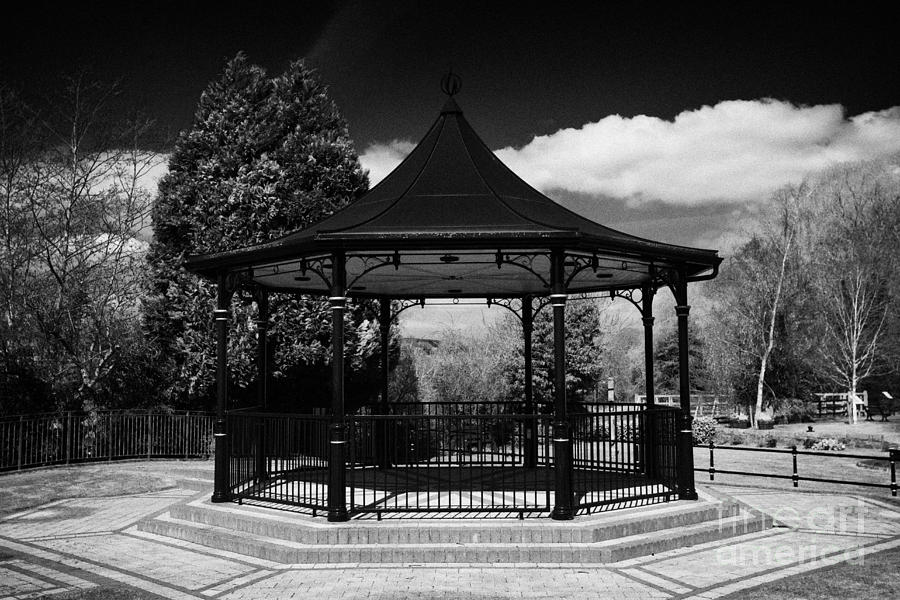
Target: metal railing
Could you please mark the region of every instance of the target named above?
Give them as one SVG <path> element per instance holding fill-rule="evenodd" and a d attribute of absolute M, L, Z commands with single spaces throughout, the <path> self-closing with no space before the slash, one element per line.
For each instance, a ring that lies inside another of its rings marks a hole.
<path fill-rule="evenodd" d="M 526 432 L 529 425 L 542 432 L 549 429 L 549 416 L 508 415 L 447 415 L 422 417 L 417 415 L 359 416 L 348 420 L 350 447 L 348 462 L 349 509 L 351 513 L 414 512 L 502 512 L 537 513 L 549 511 L 551 507 L 552 475 L 547 467 L 553 455 L 548 436 L 540 434 L 536 464 L 526 467 Z"/>
<path fill-rule="evenodd" d="M 313 509 L 313 513 L 327 509 L 328 441 L 329 417 L 316 415 L 302 415 L 287 413 L 236 412 L 228 413 L 226 422 L 229 448 L 229 478 L 231 493 L 238 501 L 246 498 Z"/>
<path fill-rule="evenodd" d="M 678 410 L 660 407 L 646 410 L 625 410 L 573 416 L 573 442 L 574 484 L 577 508 L 586 509 L 637 501 L 667 500 L 676 493 L 676 433 Z"/>
<path fill-rule="evenodd" d="M 801 481 L 890 489 L 892 496 L 897 496 L 898 490 L 896 474 L 896 464 L 900 458 L 900 449 L 889 449 L 887 458 L 890 483 L 881 483 L 800 475 L 798 467 L 798 456 L 813 456 L 826 457 L 834 459 L 847 459 L 866 460 L 879 459 L 879 456 L 825 451 L 799 450 L 794 445 L 789 449 L 744 447 L 730 446 L 716 446 L 712 441 L 706 446 L 694 446 L 709 448 L 709 467 L 695 467 L 695 471 L 708 472 L 710 481 L 715 481 L 716 474 L 722 474 L 790 480 L 796 489 Z M 791 473 L 771 473 L 755 471 L 743 471 L 731 469 L 722 469 L 715 467 L 715 450 L 778 454 L 791 456 Z"/>
<path fill-rule="evenodd" d="M 451 414 L 457 407 L 415 406 L 415 414 L 359 414 L 345 417 L 347 448 L 345 469 L 348 513 L 352 514 L 401 512 L 512 513 L 521 517 L 548 513 L 553 506 L 555 469 L 550 415 L 503 414 L 492 408 L 476 414 Z M 597 408 L 569 417 L 573 448 L 572 479 L 576 509 L 586 512 L 621 503 L 664 501 L 675 493 L 675 446 L 677 409 L 661 408 L 638 410 L 628 405 Z M 303 507 L 317 513 L 328 509 L 329 416 L 231 411 L 228 415 L 229 479 L 232 497 Z M 395 404 L 392 412 L 401 412 Z"/>
<path fill-rule="evenodd" d="M 213 424 L 214 418 L 211 414 L 196 412 L 123 411 L 86 413 L 69 412 L 0 417 L 0 471 L 20 470 L 52 465 L 140 458 L 185 458 L 208 457 L 212 454 Z"/>

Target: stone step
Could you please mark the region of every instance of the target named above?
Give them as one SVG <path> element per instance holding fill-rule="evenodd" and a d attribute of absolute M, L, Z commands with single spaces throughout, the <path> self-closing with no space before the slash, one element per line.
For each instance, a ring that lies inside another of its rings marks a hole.
<path fill-rule="evenodd" d="M 182 476 L 176 475 L 174 479 L 177 487 L 189 490 L 202 491 L 209 491 L 211 495 L 213 489 L 214 483 L 213 479 L 208 479 L 204 477 Z"/>
<path fill-rule="evenodd" d="M 675 502 L 657 507 L 640 507 L 585 516 L 570 522 L 554 522 L 548 519 L 519 521 L 498 519 L 433 521 L 429 520 L 387 520 L 379 522 L 355 520 L 347 523 L 329 523 L 320 517 L 316 519 L 264 508 L 226 504 L 214 504 L 201 500 L 171 507 L 170 516 L 173 520 L 218 527 L 228 531 L 244 533 L 309 545 L 374 544 L 551 543 L 587 543 L 645 534 L 660 530 L 697 524 L 735 516 L 741 508 L 734 502 Z"/>
<path fill-rule="evenodd" d="M 166 513 L 139 523 L 139 530 L 209 547 L 287 564 L 358 563 L 541 563 L 546 564 L 579 562 L 590 563 L 610 563 L 669 550 L 756 532 L 771 526 L 771 520 L 761 515 L 747 512 L 719 519 L 595 542 L 560 543 L 535 541 L 516 543 L 399 543 L 307 544 L 250 533 L 235 531 L 224 527 L 180 520 Z"/>
<path fill-rule="evenodd" d="M 194 465 L 187 461 L 175 466 L 170 470 L 169 474 L 174 477 L 181 477 L 213 480 L 214 476 L 214 470 L 211 463 L 199 462 Z"/>

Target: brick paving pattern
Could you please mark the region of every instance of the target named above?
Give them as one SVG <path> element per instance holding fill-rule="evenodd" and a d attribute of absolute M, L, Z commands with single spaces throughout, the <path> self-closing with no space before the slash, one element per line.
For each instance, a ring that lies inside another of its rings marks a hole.
<path fill-rule="evenodd" d="M 177 489 L 132 496 L 62 500 L 0 519 L 0 600 L 52 597 L 56 594 L 99 586 L 126 585 L 167 598 L 217 598 L 232 600 L 263 598 L 363 599 L 570 598 L 663 598 L 711 600 L 738 590 L 845 561 L 859 561 L 872 552 L 900 549 L 900 504 L 855 495 L 763 490 L 725 486 L 708 489 L 734 498 L 777 519 L 775 528 L 734 539 L 717 541 L 607 565 L 571 564 L 544 566 L 533 564 L 361 564 L 286 565 L 216 550 L 137 531 L 134 526 L 139 520 L 162 512 L 172 505 L 207 493 Z"/>

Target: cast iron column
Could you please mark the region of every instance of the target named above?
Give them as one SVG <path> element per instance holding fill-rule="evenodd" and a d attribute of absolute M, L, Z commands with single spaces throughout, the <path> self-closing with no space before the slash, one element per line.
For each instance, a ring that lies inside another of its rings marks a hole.
<path fill-rule="evenodd" d="M 689 359 L 688 334 L 688 318 L 690 307 L 687 303 L 687 280 L 685 272 L 680 271 L 674 286 L 677 304 L 675 308 L 678 321 L 679 367 L 681 420 L 679 431 L 679 495 L 680 499 L 696 500 L 698 496 L 695 489 L 692 436 L 692 421 L 690 397 Z"/>
<path fill-rule="evenodd" d="M 344 418 L 344 375 L 343 371 L 344 353 L 344 312 L 346 307 L 345 286 L 345 257 L 343 252 L 335 252 L 332 256 L 332 283 L 329 301 L 331 306 L 333 331 L 331 430 L 330 441 L 328 507 L 328 521 L 345 521 L 349 518 L 346 506 L 346 436 Z"/>
<path fill-rule="evenodd" d="M 379 319 L 381 346 L 381 397 L 380 414 L 387 416 L 389 409 L 389 340 L 391 321 L 391 300 L 383 298 L 380 302 L 380 312 Z M 387 435 L 391 423 L 385 419 L 376 422 L 376 426 L 378 461 L 382 468 L 391 468 Z"/>
<path fill-rule="evenodd" d="M 522 298 L 522 316 L 524 355 L 524 379 L 525 413 L 533 417 L 535 413 L 535 406 L 533 400 L 533 376 L 532 345 L 533 323 L 533 311 L 532 298 L 529 294 Z M 537 420 L 531 419 L 526 421 L 525 432 L 525 454 L 524 459 L 526 468 L 534 468 L 537 464 L 538 445 L 537 432 Z"/>
<path fill-rule="evenodd" d="M 645 380 L 645 402 L 647 408 L 655 408 L 654 348 L 653 329 L 655 320 L 653 314 L 653 303 L 655 292 L 654 288 L 650 285 L 645 285 L 642 289 L 642 319 L 644 327 Z"/>
<path fill-rule="evenodd" d="M 261 411 L 265 411 L 267 407 L 269 369 L 268 368 L 268 346 L 267 341 L 269 313 L 268 291 L 259 286 L 254 292 L 258 310 L 257 318 L 255 322 L 257 329 L 257 405 Z M 265 418 L 258 418 L 255 432 L 256 442 L 256 477 L 258 483 L 268 479 L 266 447 L 266 427 Z"/>
<path fill-rule="evenodd" d="M 556 479 L 555 504 L 550 517 L 556 520 L 568 520 L 574 518 L 572 477 L 573 479 L 572 449 L 567 412 L 565 372 L 565 307 L 567 296 L 565 292 L 564 271 L 564 253 L 560 250 L 554 250 L 552 254 L 551 279 L 551 303 L 553 311 L 554 335 L 554 374 L 555 396 L 553 435 L 554 457 Z"/>
<path fill-rule="evenodd" d="M 217 307 L 213 312 L 217 341 L 217 397 L 216 418 L 214 426 L 215 454 L 214 491 L 210 501 L 215 502 L 225 502 L 230 500 L 230 491 L 228 467 L 229 463 L 226 427 L 226 411 L 228 407 L 228 392 L 227 385 L 228 381 L 227 362 L 227 328 L 230 317 L 230 307 L 233 291 L 229 284 L 228 276 L 223 273 L 218 276 Z"/>
<path fill-rule="evenodd" d="M 269 375 L 268 360 L 269 356 L 268 341 L 269 312 L 268 291 L 263 288 L 257 288 L 255 295 L 258 310 L 258 314 L 255 323 L 258 331 L 257 360 L 257 404 L 262 409 L 267 408 Z"/>
<path fill-rule="evenodd" d="M 644 451 L 644 457 L 647 476 L 653 478 L 657 476 L 656 461 L 658 453 L 657 444 L 657 424 L 655 420 L 656 414 L 653 410 L 655 406 L 654 355 L 653 328 L 654 323 L 653 310 L 653 303 L 655 291 L 652 285 L 648 284 L 642 287 L 642 307 L 641 311 L 644 328 L 645 387 L 645 406 L 647 410 L 645 424 L 646 431 Z"/>

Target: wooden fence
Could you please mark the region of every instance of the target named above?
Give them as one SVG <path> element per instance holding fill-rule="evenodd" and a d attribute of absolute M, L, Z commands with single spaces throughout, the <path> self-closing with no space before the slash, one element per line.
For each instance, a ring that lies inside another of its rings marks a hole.
<path fill-rule="evenodd" d="M 692 412 L 694 417 L 704 416 L 719 417 L 729 416 L 733 409 L 732 404 L 714 394 L 707 394 L 691 392 L 691 402 Z M 655 394 L 654 398 L 657 406 L 664 406 L 676 408 L 680 407 L 680 395 L 676 394 Z M 642 394 L 635 394 L 635 403 L 640 404 L 646 403 L 646 395 Z"/>

